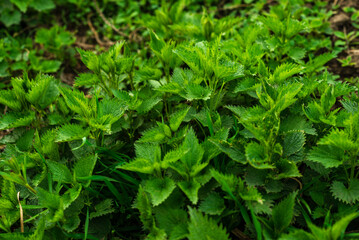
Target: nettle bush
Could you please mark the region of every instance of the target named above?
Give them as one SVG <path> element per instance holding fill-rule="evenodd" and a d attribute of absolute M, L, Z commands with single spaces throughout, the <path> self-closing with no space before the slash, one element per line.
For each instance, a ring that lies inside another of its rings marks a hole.
<path fill-rule="evenodd" d="M 5 112 L 0 118 L 0 129 L 7 132 L 0 142 L 6 146 L 0 157 L 1 192 L 0 203 L 0 226 L 2 239 L 206 239 L 220 240 L 237 237 L 259 239 L 339 239 L 355 237 L 355 233 L 345 233 L 347 228 L 356 231 L 358 213 L 359 187 L 358 171 L 359 127 L 358 98 L 355 87 L 340 81 L 323 66 L 337 55 L 325 41 L 326 26 L 312 22 L 321 18 L 315 8 L 306 15 L 313 17 L 303 20 L 296 4 L 284 1 L 280 4 L 272 6 L 267 14 L 258 14 L 252 21 L 246 20 L 244 26 L 228 34 L 217 33 L 211 26 L 213 19 L 204 12 L 202 22 L 204 29 L 196 31 L 197 41 L 187 41 L 181 37 L 165 40 L 150 29 L 149 58 L 142 58 L 133 53 L 125 42 L 120 42 L 101 54 L 77 49 L 83 62 L 90 71 L 78 75 L 73 87 L 65 85 L 51 76 L 40 74 L 33 78 L 25 74 L 20 78 L 13 78 L 7 88 L 0 91 L 0 101 Z M 229 25 L 241 21 L 229 18 Z M 327 47 L 327 53 L 317 53 Z M 219 24 L 226 25 L 224 19 Z"/>

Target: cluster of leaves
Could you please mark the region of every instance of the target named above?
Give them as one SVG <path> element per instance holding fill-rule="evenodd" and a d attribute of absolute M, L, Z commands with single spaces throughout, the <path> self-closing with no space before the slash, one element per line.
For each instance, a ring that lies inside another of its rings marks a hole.
<path fill-rule="evenodd" d="M 0 143 L 6 146 L 0 155 L 1 196 L 0 201 L 0 239 L 191 239 L 230 239 L 235 236 L 254 239 L 340 239 L 357 237 L 356 233 L 346 233 L 347 229 L 356 230 L 359 205 L 358 151 L 359 147 L 359 120 L 357 88 L 338 79 L 326 70 L 325 64 L 337 56 L 326 36 L 331 32 L 326 21 L 330 15 L 322 11 L 323 3 L 319 1 L 309 10 L 302 7 L 307 1 L 280 0 L 278 5 L 270 5 L 268 11 L 259 11 L 262 1 L 244 1 L 258 7 L 255 15 L 244 20 L 231 16 L 215 19 L 207 9 L 201 13 L 188 11 L 188 1 L 179 1 L 170 6 L 164 2 L 154 16 L 147 16 L 146 25 L 149 29 L 148 56 L 132 51 L 130 45 L 121 40 L 102 54 L 78 49 L 82 61 L 89 71 L 78 75 L 73 86 L 69 86 L 48 75 L 13 77 L 0 93 L 0 102 L 4 111 L 0 119 L 0 129 L 5 131 Z M 54 54 L 62 54 L 58 49 L 71 42 L 71 37 L 56 27 L 51 30 L 38 30 L 35 41 L 52 50 Z"/>

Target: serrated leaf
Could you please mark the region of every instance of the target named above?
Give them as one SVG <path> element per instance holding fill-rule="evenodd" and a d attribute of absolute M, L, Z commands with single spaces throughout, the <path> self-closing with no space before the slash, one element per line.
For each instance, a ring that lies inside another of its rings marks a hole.
<path fill-rule="evenodd" d="M 226 231 L 222 226 L 221 224 L 217 224 L 214 220 L 204 215 L 198 211 L 189 207 L 190 223 L 189 221 L 188 228 L 189 232 L 188 237 L 189 240 L 229 240 L 229 236 Z"/>
<path fill-rule="evenodd" d="M 95 74 L 89 73 L 82 73 L 77 77 L 76 76 L 75 81 L 74 86 L 78 87 L 85 86 L 91 86 L 95 85 L 99 83 L 99 79 L 98 78 Z"/>
<path fill-rule="evenodd" d="M 198 209 L 206 214 L 213 215 L 220 215 L 223 211 L 225 208 L 224 200 L 218 193 L 214 192 L 210 194 L 200 203 L 200 204 Z"/>
<path fill-rule="evenodd" d="M 28 101 L 34 105 L 39 107 L 42 109 L 46 108 L 49 104 L 50 104 L 58 97 L 60 92 L 59 93 L 58 85 L 53 76 L 45 75 L 37 75 L 35 80 L 33 82 L 30 90 L 27 94 L 26 97 Z"/>
<path fill-rule="evenodd" d="M 0 93 L 0 103 L 7 106 L 12 109 L 17 111 L 21 111 L 22 106 L 21 102 L 17 99 L 16 94 L 15 95 L 14 91 L 8 90 L 1 90 Z"/>
<path fill-rule="evenodd" d="M 317 144 L 320 145 L 326 145 L 336 147 L 341 149 L 344 151 L 352 151 L 357 149 L 357 144 L 355 144 L 350 138 L 350 134 L 342 130 L 337 129 L 333 129 L 329 134 L 319 140 Z"/>
<path fill-rule="evenodd" d="M 115 211 L 115 208 L 112 207 L 113 203 L 112 199 L 105 199 L 105 200 L 96 205 L 95 208 L 96 211 L 90 213 L 90 219 L 91 219 L 105 215 L 109 214 Z"/>
<path fill-rule="evenodd" d="M 140 143 L 159 143 L 163 141 L 166 137 L 166 135 L 163 131 L 161 127 L 155 127 L 153 128 L 147 129 L 144 133 L 143 131 L 141 138 L 137 141 Z"/>
<path fill-rule="evenodd" d="M 170 208 L 164 207 L 156 210 L 156 219 L 160 228 L 165 230 L 170 240 L 180 240 L 186 238 L 186 237 L 188 233 L 187 227 L 188 215 L 186 211 L 182 209 L 178 208 Z"/>
<path fill-rule="evenodd" d="M 141 158 L 136 158 L 136 159 L 123 165 L 119 166 L 118 167 L 118 168 L 126 170 L 131 171 L 148 174 L 152 174 L 155 168 L 154 169 L 153 163 L 149 160 Z"/>
<path fill-rule="evenodd" d="M 10 112 L 5 115 L 4 114 L 0 120 L 0 130 L 4 130 L 14 128 L 31 125 L 30 124 L 35 120 L 35 112 L 32 111 L 28 112 L 23 112 L 25 113 L 17 112 Z"/>
<path fill-rule="evenodd" d="M 151 179 L 146 181 L 144 185 L 144 190 L 149 193 L 151 197 L 151 201 L 153 205 L 153 206 L 157 206 L 166 200 L 175 188 L 176 187 L 175 182 L 171 179 L 167 177 L 166 177 L 162 179 L 158 178 Z"/>
<path fill-rule="evenodd" d="M 56 142 L 66 142 L 81 139 L 84 137 L 86 137 L 89 135 L 90 131 L 89 129 L 85 129 L 81 126 L 76 124 L 67 124 L 60 127 L 57 132 Z"/>
<path fill-rule="evenodd" d="M 281 232 L 285 230 L 290 224 L 292 220 L 294 214 L 294 210 L 295 200 L 297 194 L 298 193 L 294 192 L 287 197 L 274 207 L 273 208 L 272 212 L 272 216 L 274 227 L 278 232 Z"/>
<path fill-rule="evenodd" d="M 190 101 L 197 100 L 206 100 L 210 99 L 211 93 L 212 95 L 212 90 L 208 88 L 202 87 L 201 85 L 191 84 L 185 87 L 187 88 L 185 89 L 186 93 L 184 97 L 188 100 Z"/>
<path fill-rule="evenodd" d="M 179 188 L 183 191 L 188 198 L 193 204 L 197 204 L 198 200 L 198 192 L 201 186 L 199 183 L 194 180 L 190 180 L 192 181 L 186 181 L 178 182 L 177 184 Z"/>
<path fill-rule="evenodd" d="M 77 180 L 85 182 L 84 183 L 84 185 L 87 186 L 90 184 L 90 180 L 86 180 L 86 181 L 81 180 L 81 178 L 85 178 L 91 176 L 94 168 L 96 164 L 97 160 L 97 155 L 88 155 L 87 157 L 83 157 L 78 160 L 77 161 L 74 166 L 73 173 Z"/>
<path fill-rule="evenodd" d="M 344 153 L 342 150 L 335 147 L 330 146 L 326 145 L 320 145 L 322 146 L 314 147 L 313 150 L 309 152 L 308 160 L 315 162 L 320 163 L 326 168 L 329 168 L 338 167 L 342 164 L 344 155 Z"/>
<path fill-rule="evenodd" d="M 298 152 L 302 149 L 305 143 L 305 136 L 303 132 L 290 132 L 285 135 L 283 145 L 283 152 L 284 156 L 289 156 Z"/>
<path fill-rule="evenodd" d="M 251 142 L 246 146 L 245 153 L 248 163 L 252 164 L 250 165 L 258 169 L 264 169 L 275 168 L 269 162 L 269 160 L 266 155 L 263 146 L 255 142 Z"/>
<path fill-rule="evenodd" d="M 343 182 L 335 181 L 332 183 L 331 190 L 332 193 L 335 198 L 343 202 L 350 204 L 356 203 L 359 199 L 359 181 L 358 179 L 354 179 L 352 180 L 351 180 L 349 185 L 350 186 L 346 187 Z"/>
<path fill-rule="evenodd" d="M 55 181 L 62 183 L 71 183 L 72 181 L 72 175 L 70 171 L 65 165 L 54 161 L 49 160 L 48 159 L 46 163 L 48 167 L 52 174 L 52 179 Z"/>
<path fill-rule="evenodd" d="M 186 116 L 190 108 L 188 106 L 187 108 L 177 111 L 173 114 L 171 115 L 170 120 L 170 127 L 173 132 L 177 131 L 180 125 Z"/>
<path fill-rule="evenodd" d="M 163 99 L 159 98 L 150 98 L 145 100 L 144 100 L 139 107 L 136 108 L 136 110 L 140 113 L 145 113 L 149 111 L 157 104 Z"/>

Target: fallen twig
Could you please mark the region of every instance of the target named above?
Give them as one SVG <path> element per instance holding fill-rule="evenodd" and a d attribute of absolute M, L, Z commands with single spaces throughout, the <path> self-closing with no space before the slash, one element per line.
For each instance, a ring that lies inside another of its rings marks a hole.
<path fill-rule="evenodd" d="M 23 234 L 24 230 L 24 223 L 23 214 L 23 210 L 20 200 L 20 192 L 18 192 L 17 194 L 18 204 L 19 202 L 20 214 L 20 221 L 21 231 Z"/>
<path fill-rule="evenodd" d="M 94 5 L 96 10 L 99 15 L 107 25 L 109 25 L 115 32 L 124 37 L 128 38 L 127 34 L 126 34 L 122 32 L 118 29 L 110 22 L 108 20 L 104 15 L 100 8 L 99 7 L 99 6 L 96 0 L 93 0 Z"/>

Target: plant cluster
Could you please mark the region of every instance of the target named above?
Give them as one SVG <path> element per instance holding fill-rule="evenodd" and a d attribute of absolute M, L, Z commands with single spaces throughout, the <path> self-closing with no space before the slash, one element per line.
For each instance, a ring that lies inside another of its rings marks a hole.
<path fill-rule="evenodd" d="M 333 33 L 327 21 L 330 15 L 324 9 L 325 1 L 281 0 L 276 4 L 265 5 L 264 1 L 247 0 L 243 3 L 255 6 L 252 17 L 229 15 L 225 17 L 218 17 L 211 13 L 211 7 L 204 10 L 183 0 L 171 5 L 164 2 L 158 10 L 144 17 L 149 41 L 142 43 L 147 47 L 142 51 L 134 51 L 132 43 L 120 41 L 101 53 L 77 48 L 82 62 L 89 71 L 78 74 L 72 87 L 63 83 L 32 62 L 29 66 L 40 74 L 25 73 L 20 77 L 13 77 L 0 91 L 0 103 L 4 112 L 0 119 L 0 128 L 4 133 L 0 143 L 6 146 L 0 154 L 0 239 L 185 239 L 196 240 L 255 239 L 308 240 L 323 239 L 332 240 L 358 238 L 359 190 L 358 152 L 359 146 L 359 120 L 357 86 L 344 81 L 328 71 L 325 65 L 337 56 L 342 49 L 333 48 L 328 35 Z M 64 29 L 56 26 L 48 30 L 38 29 L 34 40 L 62 60 L 67 57 L 63 50 L 73 43 L 75 38 Z M 10 1 L 21 10 L 23 1 Z M 303 8 L 304 4 L 311 4 L 312 8 Z"/>

